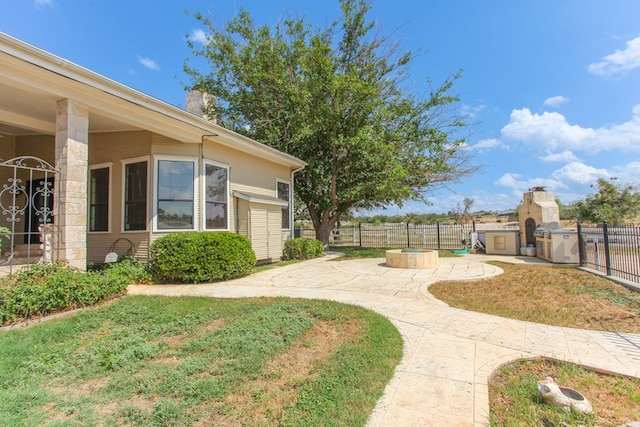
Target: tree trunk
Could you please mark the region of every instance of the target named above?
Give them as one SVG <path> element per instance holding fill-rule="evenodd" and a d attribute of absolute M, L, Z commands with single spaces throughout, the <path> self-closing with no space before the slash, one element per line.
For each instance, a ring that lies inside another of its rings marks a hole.
<path fill-rule="evenodd" d="M 322 222 L 317 226 L 315 227 L 316 235 L 316 239 L 320 240 L 323 244 L 324 248 L 327 249 L 329 245 L 329 241 L 331 233 L 333 226 L 330 222 Z"/>
<path fill-rule="evenodd" d="M 330 236 L 333 228 L 340 216 L 339 214 L 330 215 L 330 210 L 324 210 L 321 215 L 314 209 L 308 206 L 308 211 L 313 223 L 316 235 L 316 239 L 321 241 L 325 249 L 327 249 L 329 245 Z"/>

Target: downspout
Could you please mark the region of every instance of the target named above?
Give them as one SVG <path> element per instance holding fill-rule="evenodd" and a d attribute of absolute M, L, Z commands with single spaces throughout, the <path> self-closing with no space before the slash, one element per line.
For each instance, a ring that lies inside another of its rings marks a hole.
<path fill-rule="evenodd" d="M 236 234 L 239 234 L 239 198 L 237 197 L 233 197 L 234 201 L 235 219 L 235 229 Z"/>

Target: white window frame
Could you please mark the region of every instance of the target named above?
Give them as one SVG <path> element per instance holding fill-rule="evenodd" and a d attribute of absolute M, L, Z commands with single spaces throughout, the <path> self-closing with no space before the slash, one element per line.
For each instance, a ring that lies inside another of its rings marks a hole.
<path fill-rule="evenodd" d="M 121 160 L 122 167 L 121 194 L 122 194 L 121 201 L 122 202 L 121 209 L 121 233 L 147 233 L 149 229 L 149 212 L 150 190 L 151 162 L 150 156 L 140 156 L 142 157 L 130 158 Z M 145 229 L 141 230 L 125 230 L 125 214 L 126 168 L 127 165 L 135 163 L 141 163 L 146 161 L 147 165 L 147 183 L 146 190 L 147 188 L 145 213 L 146 213 Z"/>
<path fill-rule="evenodd" d="M 202 183 L 202 190 L 201 194 L 202 198 L 201 217 L 201 229 L 204 231 L 210 231 L 214 232 L 219 231 L 230 231 L 230 206 L 231 202 L 230 191 L 230 172 L 231 168 L 229 164 L 219 162 L 207 159 L 203 159 L 203 164 L 201 177 Z M 207 202 L 206 193 L 206 165 L 216 166 L 215 167 L 226 169 L 227 174 L 226 185 L 226 228 L 222 228 L 208 229 L 206 225 L 206 206 Z"/>
<path fill-rule="evenodd" d="M 154 168 L 153 191 L 153 232 L 164 233 L 194 231 L 198 229 L 199 220 L 198 216 L 200 211 L 199 209 L 200 203 L 198 180 L 200 175 L 200 163 L 198 158 L 194 157 L 166 156 L 154 156 Z M 158 192 L 159 170 L 159 162 L 163 161 L 189 162 L 193 163 L 193 223 L 192 228 L 164 229 L 158 229 L 158 211 Z"/>
<path fill-rule="evenodd" d="M 87 208 L 87 232 L 91 234 L 102 234 L 111 233 L 112 212 L 113 208 L 112 199 L 112 186 L 113 182 L 112 175 L 112 162 L 107 162 L 105 163 L 95 164 L 89 166 Z M 90 230 L 91 213 L 91 190 L 90 186 L 91 182 L 91 171 L 100 169 L 108 169 L 108 184 L 107 217 L 107 230 L 93 231 Z"/>
<path fill-rule="evenodd" d="M 282 230 L 292 230 L 293 224 L 293 197 L 292 190 L 293 188 L 290 180 L 280 179 L 282 178 L 276 178 L 276 182 L 275 197 L 279 199 L 278 188 L 279 183 L 287 184 L 289 188 L 288 208 L 289 216 L 289 228 L 282 228 Z"/>

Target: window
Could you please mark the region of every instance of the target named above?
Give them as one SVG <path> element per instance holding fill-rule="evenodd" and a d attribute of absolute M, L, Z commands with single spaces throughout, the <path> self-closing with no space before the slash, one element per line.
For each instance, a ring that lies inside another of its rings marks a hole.
<path fill-rule="evenodd" d="M 138 162 L 125 164 L 124 173 L 125 173 L 124 186 L 124 208 L 123 229 L 126 231 L 138 231 L 147 229 L 147 169 L 148 161 Z"/>
<path fill-rule="evenodd" d="M 205 186 L 204 190 L 205 196 L 205 229 L 210 230 L 222 229 L 224 230 L 228 229 L 228 168 L 210 163 L 205 163 Z"/>
<path fill-rule="evenodd" d="M 109 205 L 110 197 L 109 193 L 110 167 L 101 167 L 97 166 L 90 169 L 89 186 L 89 232 L 105 232 L 109 231 Z"/>
<path fill-rule="evenodd" d="M 195 184 L 195 161 L 158 160 L 157 167 L 157 187 L 156 226 L 158 230 L 187 229 L 194 230 Z"/>
<path fill-rule="evenodd" d="M 277 181 L 277 198 L 286 201 L 288 205 L 282 206 L 282 229 L 290 229 L 290 183 L 282 181 Z"/>

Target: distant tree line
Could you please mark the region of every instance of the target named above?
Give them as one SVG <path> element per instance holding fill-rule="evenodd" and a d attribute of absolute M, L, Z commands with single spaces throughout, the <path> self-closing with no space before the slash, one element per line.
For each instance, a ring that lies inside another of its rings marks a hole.
<path fill-rule="evenodd" d="M 588 195 L 584 199 L 567 204 L 563 204 L 560 199 L 556 199 L 559 209 L 560 220 L 570 220 L 596 224 L 604 222 L 611 224 L 640 223 L 640 191 L 637 185 L 629 184 L 618 184 L 616 178 L 605 179 L 601 178 L 592 187 L 597 189 L 596 193 Z M 366 223 L 377 225 L 388 223 L 430 224 L 441 223 L 459 223 L 482 219 L 491 216 L 497 216 L 499 212 L 486 211 L 486 210 L 471 212 L 470 209 L 473 204 L 473 199 L 465 198 L 462 205 L 458 204 L 456 208 L 445 213 L 414 213 L 391 215 L 355 216 L 345 215 L 342 222 L 351 224 Z M 298 212 L 296 218 L 303 221 L 307 219 L 304 212 Z M 514 208 L 516 218 L 522 202 Z"/>

